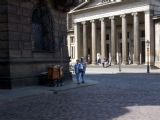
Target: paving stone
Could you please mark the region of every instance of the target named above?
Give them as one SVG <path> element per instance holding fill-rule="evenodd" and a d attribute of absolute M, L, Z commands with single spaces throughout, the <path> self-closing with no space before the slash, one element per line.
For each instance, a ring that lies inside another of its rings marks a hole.
<path fill-rule="evenodd" d="M 68 89 L 58 93 L 59 94 L 54 94 L 49 91 L 44 92 L 36 91 L 40 94 L 33 94 L 26 96 L 13 99 L 4 100 L 0 99 L 0 120 L 158 120 L 160 117 L 160 93 L 159 95 L 160 87 L 160 82 L 159 80 L 160 76 L 160 72 L 156 72 L 156 74 L 145 74 L 145 69 L 139 70 L 139 73 L 137 73 L 138 69 L 135 73 L 133 72 L 137 69 L 133 68 L 128 69 L 128 72 L 121 73 L 115 72 L 112 74 L 109 72 L 104 73 L 104 69 L 100 68 L 96 71 L 92 68 L 87 68 L 87 73 L 85 78 L 87 82 L 87 80 L 98 81 L 98 84 L 86 87 L 80 87 L 76 89 Z M 0 95 L 5 92 L 0 90 Z M 43 90 L 46 88 L 44 87 L 38 90 Z M 112 71 L 115 71 L 114 68 L 112 68 Z M 102 71 L 100 74 L 100 70 Z"/>

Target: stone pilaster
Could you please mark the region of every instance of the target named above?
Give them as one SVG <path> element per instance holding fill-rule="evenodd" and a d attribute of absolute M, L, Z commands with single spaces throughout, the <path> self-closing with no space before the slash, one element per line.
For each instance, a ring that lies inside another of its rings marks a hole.
<path fill-rule="evenodd" d="M 67 38 L 67 43 L 69 56 L 71 56 L 71 36 L 68 35 Z"/>

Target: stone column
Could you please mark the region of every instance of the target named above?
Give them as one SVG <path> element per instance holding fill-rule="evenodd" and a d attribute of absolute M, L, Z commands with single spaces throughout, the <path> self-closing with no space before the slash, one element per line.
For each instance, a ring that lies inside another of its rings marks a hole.
<path fill-rule="evenodd" d="M 83 26 L 83 56 L 86 61 L 87 59 L 87 54 L 88 56 L 87 51 L 87 29 L 86 22 L 82 22 Z"/>
<path fill-rule="evenodd" d="M 106 26 L 105 19 L 103 18 L 100 19 L 101 23 L 101 59 L 104 60 L 102 59 L 106 58 Z"/>
<path fill-rule="evenodd" d="M 95 52 L 97 51 L 96 44 L 96 25 L 95 20 L 91 20 L 91 22 L 92 26 L 91 24 L 92 33 L 91 38 L 92 36 L 92 64 L 96 64 L 97 53 Z"/>
<path fill-rule="evenodd" d="M 122 64 L 124 64 L 124 65 L 128 64 L 128 60 L 127 47 L 127 42 L 128 44 L 127 39 L 127 26 L 126 15 L 121 15 L 122 21 Z"/>
<path fill-rule="evenodd" d="M 145 44 L 146 42 L 148 39 L 150 42 L 150 46 L 149 51 L 150 49 L 149 54 L 149 61 L 150 65 L 154 65 L 154 57 L 155 51 L 154 50 L 155 46 L 154 37 L 154 23 L 152 17 L 153 13 L 152 15 L 152 11 L 145 11 Z M 145 62 L 147 65 L 147 46 L 145 45 Z"/>
<path fill-rule="evenodd" d="M 112 62 L 111 60 L 112 64 L 114 64 L 115 66 L 116 62 L 116 31 L 115 18 L 113 15 L 111 18 L 110 16 L 111 22 L 111 58 Z"/>
<path fill-rule="evenodd" d="M 134 18 L 134 31 L 133 29 L 134 33 L 134 58 L 133 63 L 138 65 L 139 63 L 140 65 L 140 45 L 139 30 L 139 22 L 138 13 L 132 13 L 132 14 Z"/>
<path fill-rule="evenodd" d="M 79 59 L 80 57 L 80 24 L 76 23 L 74 23 L 74 30 L 75 44 L 75 59 Z"/>

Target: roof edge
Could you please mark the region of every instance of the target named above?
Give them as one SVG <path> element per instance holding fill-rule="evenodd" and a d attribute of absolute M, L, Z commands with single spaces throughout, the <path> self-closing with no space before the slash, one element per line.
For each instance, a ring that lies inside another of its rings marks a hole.
<path fill-rule="evenodd" d="M 67 13 L 72 13 L 73 12 L 79 8 L 84 6 L 90 2 L 90 0 L 86 0 L 86 1 L 82 3 L 76 7 L 74 8 L 69 12 Z"/>
<path fill-rule="evenodd" d="M 71 13 L 81 12 L 81 11 L 89 10 L 89 9 L 95 9 L 95 8 L 98 8 L 103 6 L 107 6 L 107 5 L 113 5 L 113 3 L 114 3 L 114 6 L 115 4 L 120 4 L 121 2 L 112 2 L 112 4 L 111 3 L 103 3 L 103 4 L 98 4 L 98 5 L 92 7 L 84 8 L 79 10 L 74 9 Z M 88 4 L 90 2 L 90 0 L 87 0 L 87 3 L 85 5 Z M 77 6 L 78 8 L 77 9 L 80 8 L 80 7 Z M 82 7 L 82 6 L 81 7 Z M 69 13 L 70 13 L 70 12 Z"/>

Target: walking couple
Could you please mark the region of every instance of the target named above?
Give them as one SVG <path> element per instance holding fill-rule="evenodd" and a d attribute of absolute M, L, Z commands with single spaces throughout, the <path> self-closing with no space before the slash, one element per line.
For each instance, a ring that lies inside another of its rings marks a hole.
<path fill-rule="evenodd" d="M 77 84 L 80 84 L 80 79 L 82 83 L 86 82 L 84 81 L 84 77 L 86 69 L 86 63 L 85 63 L 83 58 L 81 58 L 79 62 L 79 60 L 76 60 L 76 63 L 74 67 L 76 76 Z"/>

